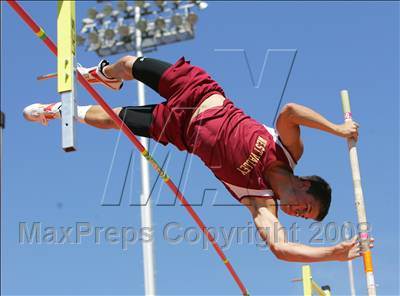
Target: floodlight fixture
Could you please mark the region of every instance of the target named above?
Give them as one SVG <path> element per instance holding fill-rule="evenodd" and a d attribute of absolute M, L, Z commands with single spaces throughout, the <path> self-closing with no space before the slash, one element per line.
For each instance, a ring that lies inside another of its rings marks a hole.
<path fill-rule="evenodd" d="M 129 36 L 130 34 L 130 28 L 126 25 L 122 25 L 124 24 L 120 25 L 118 28 L 118 32 L 120 36 L 121 35 L 123 37 Z"/>
<path fill-rule="evenodd" d="M 84 37 L 80 35 L 76 35 L 77 46 L 78 45 L 83 45 L 85 41 L 85 38 Z"/>
<path fill-rule="evenodd" d="M 158 7 L 162 10 L 163 10 L 166 4 L 165 2 L 167 1 L 160 0 L 156 0 L 155 2 Z"/>
<path fill-rule="evenodd" d="M 208 7 L 208 3 L 207 3 L 203 1 L 195 0 L 191 0 L 190 2 L 198 6 L 199 9 L 202 10 L 206 9 Z"/>
<path fill-rule="evenodd" d="M 99 42 L 99 36 L 97 32 L 93 31 L 91 32 L 89 32 L 88 37 L 89 40 L 91 44 L 98 44 Z"/>
<path fill-rule="evenodd" d="M 101 44 L 99 43 L 92 43 L 91 45 L 90 43 L 88 50 L 91 51 L 96 51 L 100 49 L 101 48 Z"/>
<path fill-rule="evenodd" d="M 96 17 L 97 20 L 101 23 L 104 21 L 105 15 L 103 12 L 99 12 Z"/>
<path fill-rule="evenodd" d="M 128 2 L 127 4 L 126 0 L 119 0 L 117 4 L 118 9 L 121 11 L 126 11 L 128 6 Z"/>
<path fill-rule="evenodd" d="M 183 19 L 181 15 L 179 14 L 174 14 L 172 17 L 172 23 L 176 26 L 178 27 L 182 25 L 183 23 Z"/>
<path fill-rule="evenodd" d="M 89 19 L 95 20 L 97 15 L 97 10 L 94 8 L 89 8 L 87 12 L 87 15 Z"/>
<path fill-rule="evenodd" d="M 115 36 L 116 35 L 114 30 L 109 28 L 105 30 L 104 33 L 104 38 L 107 40 L 112 40 Z"/>
<path fill-rule="evenodd" d="M 194 27 L 198 20 L 198 15 L 192 9 L 206 9 L 207 3 L 203 1 L 193 0 L 184 1 L 176 0 L 167 1 L 155 0 L 151 1 L 135 0 L 131 1 L 123 0 L 118 0 L 114 1 L 106 1 L 98 11 L 94 8 L 88 9 L 88 16 L 82 20 L 82 29 L 80 33 L 83 36 L 77 37 L 77 44 L 88 44 L 87 51 L 96 51 L 100 56 L 109 55 L 135 50 L 139 47 L 144 51 L 150 52 L 156 50 L 158 45 L 168 44 L 188 40 L 194 38 Z M 135 29 L 141 32 L 141 38 L 138 46 L 135 40 Z"/>
<path fill-rule="evenodd" d="M 135 6 L 127 6 L 126 11 L 128 14 L 134 13 L 135 8 L 133 7 Z"/>
<path fill-rule="evenodd" d="M 136 6 L 142 8 L 145 6 L 146 2 L 141 0 L 136 0 L 135 3 Z"/>
<path fill-rule="evenodd" d="M 113 12 L 113 8 L 111 4 L 106 4 L 103 9 L 103 12 L 105 16 L 110 16 Z"/>
<path fill-rule="evenodd" d="M 83 17 L 82 22 L 84 25 L 89 25 L 94 24 L 94 20 L 90 18 L 84 18 Z"/>
<path fill-rule="evenodd" d="M 142 33 L 146 31 L 147 27 L 147 25 L 148 25 L 146 20 L 145 19 L 141 19 L 137 22 L 136 26 Z"/>
<path fill-rule="evenodd" d="M 203 10 L 207 8 L 208 7 L 208 3 L 203 1 L 199 1 L 197 4 L 200 10 Z"/>
<path fill-rule="evenodd" d="M 192 25 L 196 24 L 198 20 L 198 16 L 195 13 L 191 12 L 190 12 L 187 17 L 187 20 L 190 25 Z"/>
<path fill-rule="evenodd" d="M 155 20 L 155 25 L 156 29 L 161 30 L 163 30 L 165 28 L 166 24 L 165 20 L 163 19 L 165 18 L 159 17 Z"/>

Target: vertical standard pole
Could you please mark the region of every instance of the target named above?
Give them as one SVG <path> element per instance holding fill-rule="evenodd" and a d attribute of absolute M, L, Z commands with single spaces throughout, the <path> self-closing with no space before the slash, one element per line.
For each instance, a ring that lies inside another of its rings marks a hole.
<path fill-rule="evenodd" d="M 354 280 L 354 276 L 352 260 L 349 260 L 348 263 L 348 268 L 349 280 L 351 296 L 356 296 Z M 351 236 L 347 228 L 346 229 L 345 234 L 345 238 L 348 240 L 352 239 L 351 238 Z"/>
<path fill-rule="evenodd" d="M 152 214 L 150 196 L 150 188 L 149 167 L 146 159 L 143 155 L 141 158 L 142 183 L 141 204 L 141 219 L 142 227 L 152 230 Z M 145 295 L 156 295 L 155 282 L 155 264 L 153 246 L 153 237 L 150 241 L 142 240 L 144 272 Z M 142 38 L 141 31 L 136 28 L 135 32 L 136 42 L 136 57 L 142 57 Z M 143 82 L 137 81 L 138 95 L 138 102 L 140 106 L 145 105 L 145 91 Z M 139 6 L 135 6 L 135 24 L 139 22 L 141 15 L 141 10 Z M 140 137 L 141 144 L 148 150 L 148 138 Z"/>
<path fill-rule="evenodd" d="M 359 236 L 363 253 L 364 268 L 366 275 L 368 295 L 376 295 L 376 287 L 374 277 L 371 252 L 369 245 L 368 227 L 364 202 L 361 180 L 356 143 L 353 139 L 348 139 L 348 144 L 353 181 L 355 197 L 355 203 L 357 212 L 358 220 Z M 345 121 L 352 121 L 352 115 L 350 105 L 349 95 L 347 90 L 341 90 L 341 96 Z"/>
<path fill-rule="evenodd" d="M 303 292 L 304 296 L 311 296 L 312 294 L 311 269 L 310 265 L 303 265 L 302 268 L 302 274 L 303 288 Z"/>
<path fill-rule="evenodd" d="M 57 37 L 58 57 L 57 61 L 58 81 L 58 92 L 60 93 L 62 105 L 61 109 L 62 115 L 62 148 L 67 152 L 75 151 L 76 149 L 75 141 L 76 109 L 75 96 L 76 98 L 75 71 L 76 30 L 75 13 L 75 1 L 65 0 L 67 1 L 58 0 L 57 33 Z"/>
<path fill-rule="evenodd" d="M 354 278 L 353 267 L 352 260 L 351 260 L 349 261 L 348 262 L 348 268 L 349 278 L 350 286 L 351 296 L 356 296 L 355 289 Z"/>
<path fill-rule="evenodd" d="M 304 296 L 312 296 L 314 291 L 315 291 L 317 295 L 324 296 L 329 296 L 331 295 L 329 286 L 321 287 L 314 281 L 312 276 L 311 269 L 310 265 L 304 265 L 303 264 L 302 269 L 302 270 L 303 292 Z"/>

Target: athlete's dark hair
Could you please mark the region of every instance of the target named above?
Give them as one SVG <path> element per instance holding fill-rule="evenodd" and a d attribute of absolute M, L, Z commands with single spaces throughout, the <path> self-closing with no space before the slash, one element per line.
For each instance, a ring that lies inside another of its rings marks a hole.
<path fill-rule="evenodd" d="M 311 176 L 302 176 L 300 179 L 310 181 L 311 185 L 307 192 L 313 196 L 320 204 L 320 210 L 318 215 L 316 218 L 317 221 L 322 221 L 328 213 L 331 201 L 331 188 L 329 184 L 325 180 L 318 176 L 313 175 Z"/>

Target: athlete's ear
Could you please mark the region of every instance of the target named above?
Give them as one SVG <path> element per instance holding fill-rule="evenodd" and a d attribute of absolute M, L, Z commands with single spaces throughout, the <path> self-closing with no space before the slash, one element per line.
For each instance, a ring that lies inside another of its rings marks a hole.
<path fill-rule="evenodd" d="M 311 183 L 309 180 L 301 180 L 300 185 L 300 189 L 302 189 L 306 191 L 308 191 L 309 187 L 310 189 Z"/>

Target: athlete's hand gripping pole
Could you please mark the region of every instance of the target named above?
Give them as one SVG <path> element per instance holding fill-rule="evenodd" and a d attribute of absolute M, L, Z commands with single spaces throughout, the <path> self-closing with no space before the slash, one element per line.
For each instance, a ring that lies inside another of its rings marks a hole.
<path fill-rule="evenodd" d="M 372 258 L 369 243 L 368 225 L 366 215 L 361 180 L 358 157 L 355 139 L 348 138 L 348 144 L 353 181 L 355 198 L 355 204 L 358 218 L 359 236 L 364 262 L 364 268 L 366 275 L 368 291 L 368 295 L 376 295 L 376 288 L 373 271 Z M 349 95 L 347 90 L 341 90 L 341 96 L 345 122 L 346 121 L 352 121 L 352 115 L 350 105 Z"/>

